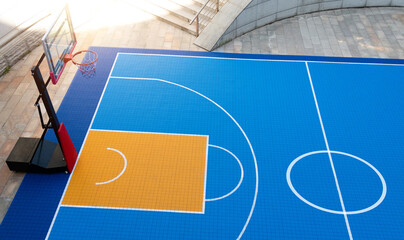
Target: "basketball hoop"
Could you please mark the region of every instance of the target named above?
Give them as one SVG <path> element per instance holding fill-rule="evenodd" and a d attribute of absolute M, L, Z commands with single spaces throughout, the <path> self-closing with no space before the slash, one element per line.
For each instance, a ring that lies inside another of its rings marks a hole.
<path fill-rule="evenodd" d="M 94 76 L 96 68 L 96 63 L 98 59 L 98 55 L 96 52 L 89 50 L 84 50 L 77 52 L 72 55 L 68 54 L 64 57 L 64 61 L 65 63 L 71 60 L 73 64 L 75 64 L 83 75 L 84 76 L 88 78 Z"/>

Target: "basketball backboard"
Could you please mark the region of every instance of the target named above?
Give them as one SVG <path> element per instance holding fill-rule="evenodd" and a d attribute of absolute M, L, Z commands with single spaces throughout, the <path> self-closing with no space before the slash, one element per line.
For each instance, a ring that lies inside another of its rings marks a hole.
<path fill-rule="evenodd" d="M 72 23 L 67 3 L 62 10 L 55 18 L 55 19 L 42 39 L 43 46 L 50 70 L 50 74 L 53 84 L 56 84 L 65 66 L 64 58 L 66 54 L 71 54 L 77 42 Z"/>

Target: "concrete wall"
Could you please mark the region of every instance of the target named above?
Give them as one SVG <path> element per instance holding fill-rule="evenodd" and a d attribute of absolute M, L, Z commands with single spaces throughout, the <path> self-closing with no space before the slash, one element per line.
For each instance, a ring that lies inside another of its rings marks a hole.
<path fill-rule="evenodd" d="M 315 12 L 342 8 L 365 7 L 388 6 L 404 6 L 404 0 L 252 0 L 249 4 L 233 22 L 217 42 L 214 48 L 215 48 L 245 33 L 265 25 L 279 20 L 298 15 Z"/>

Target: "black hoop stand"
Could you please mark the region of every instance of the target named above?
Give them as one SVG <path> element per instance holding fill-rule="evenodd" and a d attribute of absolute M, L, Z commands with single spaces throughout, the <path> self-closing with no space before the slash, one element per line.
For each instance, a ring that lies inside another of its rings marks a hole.
<path fill-rule="evenodd" d="M 34 105 L 37 107 L 42 127 L 44 130 L 40 138 L 32 138 L 20 137 L 6 161 L 10 170 L 21 172 L 35 172 L 50 173 L 67 171 L 67 166 L 61 146 L 60 138 L 58 132 L 60 124 L 55 111 L 47 90 L 47 87 L 51 79 L 50 76 L 46 82 L 44 81 L 39 67 L 45 57 L 44 53 L 36 65 L 32 67 L 31 72 L 37 86 L 39 93 L 39 95 Z M 58 143 L 57 143 L 44 139 L 46 133 L 49 128 L 53 129 L 57 139 Z M 49 119 L 45 125 L 39 101 L 42 100 L 42 101 Z"/>

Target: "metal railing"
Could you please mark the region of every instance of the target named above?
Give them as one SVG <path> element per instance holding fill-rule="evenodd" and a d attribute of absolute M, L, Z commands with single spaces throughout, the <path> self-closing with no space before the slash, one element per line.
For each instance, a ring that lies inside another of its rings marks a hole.
<path fill-rule="evenodd" d="M 208 5 L 210 2 L 212 6 L 214 3 L 213 9 L 214 7 L 216 11 L 215 14 L 219 11 L 220 4 L 220 0 L 207 0 L 203 6 L 202 6 L 198 12 L 190 22 L 189 24 L 192 25 L 195 21 L 196 19 L 196 37 L 200 36 L 199 35 L 201 20 L 200 14 L 201 16 L 201 14 L 205 9 Z M 211 5 L 210 7 L 212 7 Z"/>
<path fill-rule="evenodd" d="M 8 70 L 24 56 L 39 45 L 40 45 L 40 41 L 46 29 L 44 25 L 45 21 L 43 21 L 51 15 L 48 11 L 44 11 L 35 15 L 24 22 L 20 25 L 14 27 L 14 29 L 3 36 L 0 37 L 0 76 L 8 72 Z"/>

